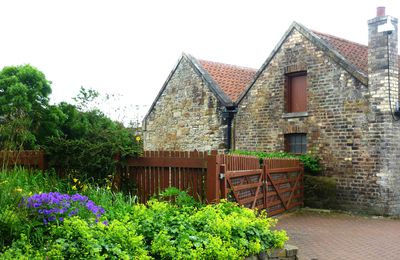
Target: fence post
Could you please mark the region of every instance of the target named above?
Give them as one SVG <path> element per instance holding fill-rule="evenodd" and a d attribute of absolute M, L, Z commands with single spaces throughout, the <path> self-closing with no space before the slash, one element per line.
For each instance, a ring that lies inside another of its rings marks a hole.
<path fill-rule="evenodd" d="M 43 171 L 45 171 L 47 169 L 47 165 L 45 153 L 42 149 L 41 151 L 38 152 L 38 168 Z"/>
<path fill-rule="evenodd" d="M 207 183 L 206 188 L 207 186 L 206 195 L 207 203 L 218 203 L 220 195 L 219 196 L 220 190 L 219 175 L 220 165 L 217 151 L 213 150 L 210 155 L 207 156 Z"/>
<path fill-rule="evenodd" d="M 223 199 L 227 199 L 227 183 L 225 175 L 226 174 L 226 166 L 225 164 L 221 164 L 220 167 L 220 173 L 223 174 L 224 174 L 224 176 L 218 176 L 219 178 L 220 184 L 221 196 Z"/>
<path fill-rule="evenodd" d="M 266 210 L 268 207 L 268 202 L 267 198 L 268 192 L 268 183 L 267 170 L 268 172 L 267 164 L 265 160 L 264 158 L 262 167 L 263 171 L 262 173 L 263 189 L 263 201 L 264 205 L 263 205 Z"/>
<path fill-rule="evenodd" d="M 305 207 L 304 206 L 304 164 L 301 162 L 299 162 L 300 172 L 299 174 L 301 174 L 300 183 L 299 185 L 303 186 L 303 189 L 301 189 L 301 206 Z"/>

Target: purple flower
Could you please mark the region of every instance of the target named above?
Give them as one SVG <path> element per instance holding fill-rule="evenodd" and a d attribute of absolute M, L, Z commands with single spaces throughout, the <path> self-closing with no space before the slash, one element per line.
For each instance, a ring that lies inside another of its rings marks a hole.
<path fill-rule="evenodd" d="M 79 194 L 70 195 L 66 194 L 62 194 L 57 192 L 48 192 L 50 193 L 35 194 L 30 197 L 22 199 L 20 206 L 25 206 L 30 212 L 32 216 L 36 216 L 36 218 L 41 219 L 45 225 L 56 220 L 63 221 L 65 217 L 70 217 L 78 214 L 83 209 L 85 209 L 91 213 L 96 217 L 96 222 L 106 211 L 101 207 L 97 205 L 86 196 Z"/>

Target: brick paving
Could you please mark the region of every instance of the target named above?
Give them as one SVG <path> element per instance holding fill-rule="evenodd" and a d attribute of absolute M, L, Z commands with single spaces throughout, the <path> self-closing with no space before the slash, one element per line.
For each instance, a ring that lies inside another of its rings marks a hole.
<path fill-rule="evenodd" d="M 324 213 L 303 210 L 293 213 L 289 213 L 278 217 L 278 221 L 277 228 L 286 230 L 290 238 L 288 243 L 297 246 L 299 249 L 298 255 L 300 260 L 331 260 L 339 260 L 343 259 L 347 260 L 386 259 L 400 259 L 400 219 L 394 219 L 370 217 L 354 216 L 336 213 Z"/>

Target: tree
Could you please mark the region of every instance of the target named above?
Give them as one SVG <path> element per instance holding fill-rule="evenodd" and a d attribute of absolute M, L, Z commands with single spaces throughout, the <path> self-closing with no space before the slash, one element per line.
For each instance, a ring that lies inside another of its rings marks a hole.
<path fill-rule="evenodd" d="M 41 130 L 41 124 L 44 118 L 48 116 L 49 100 L 48 96 L 51 92 L 51 82 L 47 80 L 43 73 L 31 65 L 24 65 L 20 66 L 14 66 L 4 67 L 0 72 L 0 116 L 1 124 L 0 129 L 1 133 L 0 142 L 1 149 L 31 149 L 37 147 L 37 135 Z"/>

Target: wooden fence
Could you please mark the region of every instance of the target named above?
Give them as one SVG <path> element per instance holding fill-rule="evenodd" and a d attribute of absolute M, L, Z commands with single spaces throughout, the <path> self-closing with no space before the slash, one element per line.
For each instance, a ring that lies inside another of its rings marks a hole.
<path fill-rule="evenodd" d="M 242 205 L 251 208 L 266 209 L 270 216 L 278 214 L 295 207 L 303 204 L 303 167 L 297 159 L 266 159 L 261 163 L 257 157 L 240 155 L 229 155 L 219 154 L 215 151 L 209 153 L 194 151 L 190 152 L 174 151 L 146 151 L 142 157 L 128 159 L 123 167 L 119 167 L 113 185 L 120 190 L 122 186 L 128 187 L 128 191 L 137 195 L 140 202 L 145 203 L 150 197 L 159 193 L 169 187 L 175 187 L 186 191 L 198 200 L 210 203 L 218 202 L 222 198 L 237 202 Z M 44 151 L 24 151 L 18 152 L 0 151 L 0 159 L 5 167 L 20 165 L 30 168 L 47 169 Z"/>
<path fill-rule="evenodd" d="M 142 157 L 128 159 L 125 167 L 120 168 L 119 175 L 113 183 L 118 188 L 127 183 L 133 183 L 135 187 L 131 187 L 130 191 L 135 193 L 138 197 L 140 202 L 144 203 L 148 200 L 150 196 L 157 194 L 169 187 L 176 187 L 182 190 L 187 190 L 189 194 L 201 201 L 205 201 L 207 170 L 208 160 L 211 158 L 205 152 L 190 152 L 146 151 Z"/>
<path fill-rule="evenodd" d="M 116 185 L 135 183 L 134 191 L 138 196 L 140 202 L 145 203 L 152 196 L 169 187 L 176 187 L 182 190 L 187 190 L 189 194 L 200 200 L 210 203 L 217 202 L 222 198 L 237 202 L 242 205 L 251 208 L 266 209 L 270 216 L 278 214 L 295 207 L 303 204 L 303 168 L 298 159 L 265 159 L 261 165 L 257 157 L 238 155 L 225 155 L 214 152 L 210 154 L 201 152 L 147 151 L 143 157 L 129 159 L 125 167 L 120 170 L 120 174 L 116 181 Z"/>
<path fill-rule="evenodd" d="M 0 162 L 2 166 L 2 168 L 7 168 L 12 167 L 17 165 L 19 166 L 23 166 L 27 168 L 32 168 L 39 169 L 43 170 L 46 169 L 46 164 L 45 155 L 44 151 L 23 150 L 25 151 L 0 151 Z"/>

